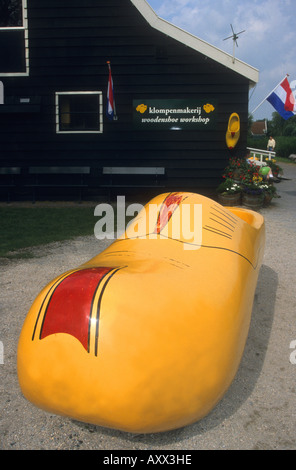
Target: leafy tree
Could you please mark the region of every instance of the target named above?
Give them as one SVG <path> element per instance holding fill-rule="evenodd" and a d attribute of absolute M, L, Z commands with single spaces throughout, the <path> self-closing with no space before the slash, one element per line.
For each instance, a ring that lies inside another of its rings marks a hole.
<path fill-rule="evenodd" d="M 285 123 L 285 121 L 280 115 L 278 112 L 273 112 L 272 115 L 272 119 L 268 128 L 268 134 L 271 135 L 278 136 L 282 136 L 283 134 L 284 127 Z"/>
<path fill-rule="evenodd" d="M 296 116 L 291 117 L 287 120 L 285 120 L 281 117 L 279 113 L 273 111 L 272 116 L 272 120 L 268 122 L 268 133 L 269 135 L 280 136 L 296 136 Z"/>
<path fill-rule="evenodd" d="M 288 120 L 287 121 L 284 127 L 283 135 L 286 136 L 296 136 L 296 116 L 295 116 L 293 117 L 292 117 Z"/>
<path fill-rule="evenodd" d="M 254 122 L 254 119 L 252 114 L 249 114 L 248 117 L 248 136 L 251 136 L 251 129 Z"/>

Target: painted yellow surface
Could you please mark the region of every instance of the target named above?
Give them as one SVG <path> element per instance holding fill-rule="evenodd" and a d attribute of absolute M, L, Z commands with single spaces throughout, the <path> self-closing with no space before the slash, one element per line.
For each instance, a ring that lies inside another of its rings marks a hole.
<path fill-rule="evenodd" d="M 264 249 L 265 233 L 263 217 L 258 213 L 240 208 L 226 208 L 208 198 L 192 193 L 170 193 L 156 197 L 147 205 L 122 236 L 101 253 L 82 266 L 62 275 L 47 285 L 37 297 L 28 314 L 21 333 L 18 349 L 18 378 L 24 396 L 40 408 L 85 422 L 130 432 L 143 433 L 166 431 L 193 423 L 209 413 L 225 393 L 234 378 L 242 356 L 248 332 L 255 289 Z"/>
<path fill-rule="evenodd" d="M 238 141 L 240 137 L 240 119 L 238 114 L 236 113 L 232 113 L 230 117 L 228 122 L 228 126 L 226 134 L 226 142 L 228 149 L 232 149 L 236 146 Z"/>

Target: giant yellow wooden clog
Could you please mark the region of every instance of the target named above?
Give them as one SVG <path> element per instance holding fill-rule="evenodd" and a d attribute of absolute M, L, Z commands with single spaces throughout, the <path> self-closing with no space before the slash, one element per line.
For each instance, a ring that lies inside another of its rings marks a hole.
<path fill-rule="evenodd" d="M 155 198 L 147 205 L 122 236 L 89 262 L 58 277 L 45 287 L 36 299 L 27 316 L 20 337 L 18 349 L 18 378 L 24 396 L 38 407 L 82 421 L 116 429 L 140 433 L 166 431 L 192 423 L 206 415 L 223 396 L 236 374 L 247 338 L 253 299 L 264 248 L 264 219 L 260 214 L 246 209 L 224 207 L 210 199 L 193 193 L 169 193 Z"/>

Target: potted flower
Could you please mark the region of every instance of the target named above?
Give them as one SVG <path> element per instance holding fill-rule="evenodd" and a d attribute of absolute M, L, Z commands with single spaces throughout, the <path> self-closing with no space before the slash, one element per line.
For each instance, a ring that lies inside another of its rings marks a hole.
<path fill-rule="evenodd" d="M 230 158 L 228 164 L 224 170 L 223 177 L 223 178 L 227 179 L 229 178 L 233 180 L 237 183 L 240 183 L 246 171 L 248 166 L 245 159 L 237 158 Z"/>
<path fill-rule="evenodd" d="M 263 188 L 264 196 L 263 206 L 268 206 L 273 198 L 280 197 L 277 195 L 276 188 L 272 185 L 274 184 L 267 183 L 265 183 L 261 185 L 262 190 Z"/>
<path fill-rule="evenodd" d="M 265 160 L 266 164 L 270 167 L 274 178 L 276 179 L 274 180 L 278 180 L 282 174 L 283 173 L 283 169 L 277 164 L 275 159 L 271 159 L 267 158 Z"/>
<path fill-rule="evenodd" d="M 247 207 L 256 211 L 263 206 L 264 196 L 264 190 L 262 187 L 262 182 L 263 178 L 259 175 L 258 170 L 255 169 L 250 177 L 249 174 L 244 184 L 242 191 L 242 201 L 243 205 Z"/>
<path fill-rule="evenodd" d="M 226 178 L 225 181 L 220 184 L 217 189 L 218 197 L 218 201 L 223 205 L 229 206 L 233 206 L 240 205 L 241 203 L 241 186 L 232 179 L 230 178 Z"/>

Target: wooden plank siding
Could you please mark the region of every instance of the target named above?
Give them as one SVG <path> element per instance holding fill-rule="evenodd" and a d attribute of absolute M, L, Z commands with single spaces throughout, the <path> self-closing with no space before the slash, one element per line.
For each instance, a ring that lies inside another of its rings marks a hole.
<path fill-rule="evenodd" d="M 229 115 L 236 111 L 241 117 L 241 138 L 234 153 L 243 155 L 247 144 L 248 96 L 249 80 L 151 27 L 129 0 L 27 0 L 29 47 L 29 77 L 0 77 L 4 84 L 6 101 L 21 97 L 29 97 L 39 103 L 40 112 L 32 112 L 0 112 L 1 151 L 0 156 L 1 166 L 21 166 L 24 170 L 24 179 L 29 166 L 82 165 L 91 167 L 90 185 L 99 191 L 103 166 L 160 166 L 166 168 L 165 184 L 168 190 L 194 190 L 198 192 L 198 188 L 217 185 L 230 154 L 224 141 Z M 217 102 L 219 113 L 215 130 L 153 131 L 136 130 L 133 126 L 133 99 L 197 99 L 201 96 L 209 96 Z M 57 134 L 55 124 L 55 93 L 66 91 L 101 91 L 103 95 L 104 120 L 102 134 Z M 108 74 L 107 60 L 111 61 L 118 121 L 110 122 L 105 115 Z"/>

